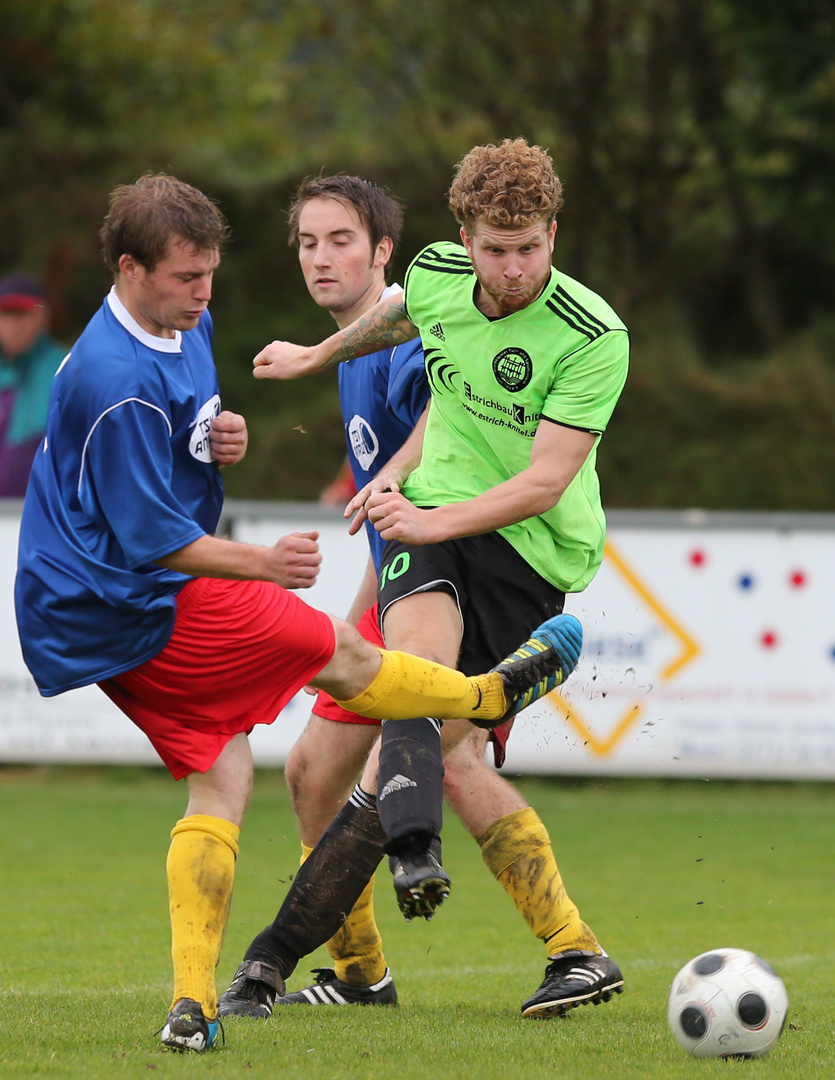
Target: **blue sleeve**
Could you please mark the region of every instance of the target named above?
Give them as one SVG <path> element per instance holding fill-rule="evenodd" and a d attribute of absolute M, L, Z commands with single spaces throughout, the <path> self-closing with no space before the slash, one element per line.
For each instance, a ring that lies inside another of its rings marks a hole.
<path fill-rule="evenodd" d="M 414 427 L 421 415 L 430 396 L 428 380 L 426 375 L 422 343 L 419 337 L 402 345 L 396 346 L 392 351 L 389 370 L 388 403 L 390 408 L 401 421 L 410 429 Z"/>
<path fill-rule="evenodd" d="M 126 566 L 132 569 L 171 553 L 205 534 L 172 493 L 173 462 L 170 421 L 162 410 L 150 403 L 132 400 L 106 411 L 97 421 L 88 438 L 79 478 L 78 497 L 84 511 L 116 540 L 123 553 Z"/>

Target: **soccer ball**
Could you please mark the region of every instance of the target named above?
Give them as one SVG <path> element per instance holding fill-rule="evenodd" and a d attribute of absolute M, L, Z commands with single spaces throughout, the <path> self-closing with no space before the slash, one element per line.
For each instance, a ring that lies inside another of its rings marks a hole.
<path fill-rule="evenodd" d="M 742 949 L 720 948 L 701 954 L 686 964 L 674 979 L 669 993 L 667 1013 L 669 1026 L 678 1043 L 693 1056 L 705 1058 L 730 1057 L 762 1057 L 774 1048 L 781 1034 L 787 1017 L 788 999 L 784 984 L 769 965 L 753 953 Z"/>

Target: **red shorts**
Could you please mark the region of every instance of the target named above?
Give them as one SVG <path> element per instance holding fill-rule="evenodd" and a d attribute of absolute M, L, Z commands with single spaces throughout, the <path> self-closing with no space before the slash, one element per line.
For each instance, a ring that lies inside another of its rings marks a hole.
<path fill-rule="evenodd" d="M 380 725 L 380 721 L 355 714 L 346 710 L 324 691 L 319 691 L 311 711 L 315 715 L 328 720 L 345 723 L 367 725 Z M 385 647 L 379 626 L 378 604 L 375 603 L 372 607 L 366 610 L 358 622 L 357 629 L 364 638 L 380 649 Z M 493 745 L 495 767 L 500 769 L 505 760 L 505 749 L 513 722 L 512 718 L 490 732 L 490 740 Z"/>
<path fill-rule="evenodd" d="M 336 636 L 330 617 L 306 604 L 294 593 L 269 582 L 198 578 L 188 582 L 178 595 L 174 629 L 166 648 L 146 663 L 99 683 L 104 692 L 146 734 L 175 780 L 194 771 L 205 772 L 214 764 L 227 742 L 237 734 L 250 732 L 256 724 L 271 724 L 291 698 L 314 678 L 333 657 Z"/>

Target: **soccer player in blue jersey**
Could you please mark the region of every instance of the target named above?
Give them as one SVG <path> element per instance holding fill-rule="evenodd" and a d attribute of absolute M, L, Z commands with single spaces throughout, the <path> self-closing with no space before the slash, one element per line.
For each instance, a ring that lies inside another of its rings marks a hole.
<path fill-rule="evenodd" d="M 238 543 L 214 536 L 223 500 L 219 466 L 235 464 L 246 452 L 247 436 L 244 418 L 221 409 L 207 306 L 228 227 L 216 205 L 198 190 L 170 176 L 147 176 L 114 190 L 100 238 L 115 285 L 56 373 L 49 404 L 46 434 L 36 454 L 22 516 L 15 603 L 23 655 L 42 694 L 49 696 L 95 682 L 148 737 L 174 779 L 186 778 L 187 810 L 172 832 L 167 862 L 174 974 L 173 1002 L 160 1036 L 165 1047 L 202 1052 L 214 1043 L 218 1029 L 215 971 L 228 918 L 240 830 L 250 793 L 253 768 L 247 733 L 258 723 L 271 723 L 290 698 L 308 683 L 326 690 L 348 709 L 374 717 L 410 717 L 427 702 L 440 716 L 470 716 L 492 726 L 572 670 L 579 652 L 579 625 L 551 620 L 517 656 L 475 680 L 418 658 L 374 648 L 350 625 L 305 605 L 291 590 L 314 584 L 320 561 L 316 533 L 293 533 L 271 547 Z M 364 822 L 347 810 L 339 827 L 360 830 Z"/>
<path fill-rule="evenodd" d="M 535 927 L 551 949 L 562 940 L 577 944 L 565 934 L 578 920 L 554 862 L 546 828 L 515 787 L 486 764 L 486 741 L 493 742 L 495 764 L 501 767 L 512 721 L 490 731 L 476 729 L 465 719 L 444 724 L 444 789 L 450 805 L 480 845 L 487 865 L 507 889 L 510 879 L 529 880 L 535 864 L 540 885 L 536 891 L 508 890 L 525 918 L 536 912 Z M 403 294 L 401 286 L 389 284 L 391 262 L 402 228 L 403 210 L 390 193 L 360 177 L 341 174 L 307 179 L 299 186 L 289 217 L 289 243 L 298 248 L 300 266 L 312 298 L 344 328 L 373 308 L 380 299 Z M 420 337 L 338 365 L 339 397 L 355 487 L 362 490 L 414 432 L 429 399 L 429 388 Z M 349 795 L 381 728 L 375 721 L 347 712 L 325 693 L 320 693 L 308 724 L 287 759 L 285 773 L 299 827 L 303 862 Z M 335 967 L 318 969 L 315 984 L 274 999 L 274 1004 L 393 1004 L 397 996 L 374 917 L 372 878 L 343 926 L 327 945 Z M 378 574 L 385 542 L 369 520 L 365 522 L 370 550 L 366 575 L 348 617 L 372 643 L 382 646 L 376 601 Z M 264 971 L 263 960 L 244 961 L 236 977 L 237 985 L 220 998 L 220 1015 L 268 1015 L 273 1003 L 272 986 L 254 984 L 246 974 L 254 962 Z M 507 859 L 508 844 L 514 849 L 514 859 Z M 587 932 L 580 943 L 594 941 Z"/>
<path fill-rule="evenodd" d="M 387 647 L 405 648 L 467 670 L 500 652 L 521 618 L 562 611 L 566 593 L 585 589 L 601 563 L 606 527 L 595 466 L 597 446 L 625 382 L 628 360 L 627 328 L 602 298 L 551 265 L 563 187 L 545 150 L 518 139 L 472 149 L 459 163 L 448 199 L 459 224 L 461 244 L 433 244 L 412 260 L 402 294 L 384 299 L 347 327 L 312 348 L 275 341 L 254 358 L 255 377 L 293 379 L 422 336 L 432 396 L 427 421 L 346 508 L 354 532 L 368 519 L 386 542 L 378 593 L 380 617 Z M 550 1016 L 584 1002 L 607 1000 L 622 988 L 622 975 L 568 900 L 556 906 L 566 917 L 556 926 L 542 890 L 563 889 L 546 831 L 524 804 L 478 836 L 485 858 L 545 945 L 549 960 L 542 986 L 521 1006 L 525 1016 Z M 450 881 L 441 864 L 442 738 L 437 719 L 427 715 L 405 724 L 384 725 L 377 755 L 373 752 L 359 785 L 363 792 L 375 792 L 399 904 L 407 916 L 429 916 L 449 891 Z M 251 958 L 266 961 L 283 926 L 281 912 L 271 932 L 251 946 Z"/>
<path fill-rule="evenodd" d="M 297 249 L 305 282 L 314 301 L 332 314 L 338 326 L 345 327 L 384 297 L 402 291 L 390 282 L 392 257 L 401 232 L 403 216 L 401 205 L 389 192 L 361 178 L 342 174 L 308 179 L 298 189 L 289 214 L 289 244 Z M 338 384 L 349 462 L 355 488 L 362 488 L 405 442 L 421 417 L 429 397 L 420 339 L 395 348 L 387 348 L 338 367 Z M 347 800 L 380 730 L 380 724 L 344 710 L 325 692 L 319 692 L 306 728 L 288 756 L 285 773 L 299 827 L 303 859 L 307 858 L 329 823 Z M 396 991 L 384 955 L 373 912 L 372 879 L 342 930 L 328 943 L 335 969 L 320 969 L 316 986 L 277 1000 L 279 1005 L 293 1002 L 387 1004 L 396 1002 Z M 376 611 L 377 572 L 385 543 L 370 523 L 366 532 L 370 550 L 366 573 L 347 617 L 369 641 L 383 648 Z"/>

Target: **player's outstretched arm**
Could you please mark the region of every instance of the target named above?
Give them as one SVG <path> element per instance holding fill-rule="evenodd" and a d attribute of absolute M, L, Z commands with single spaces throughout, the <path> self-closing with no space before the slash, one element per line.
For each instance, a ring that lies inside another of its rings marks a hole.
<path fill-rule="evenodd" d="M 289 589 L 307 588 L 315 584 L 322 558 L 318 546 L 318 531 L 292 533 L 282 538 L 272 547 L 244 543 L 206 535 L 155 561 L 164 567 L 187 575 L 240 580 L 260 580 L 271 581 Z"/>
<path fill-rule="evenodd" d="M 402 293 L 383 300 L 347 327 L 335 333 L 317 346 L 305 347 L 282 341 L 274 341 L 258 353 L 253 361 L 253 373 L 256 378 L 267 379 L 292 380 L 333 367 L 343 360 L 348 360 L 403 343 L 418 336 L 418 330 L 407 317 Z"/>

